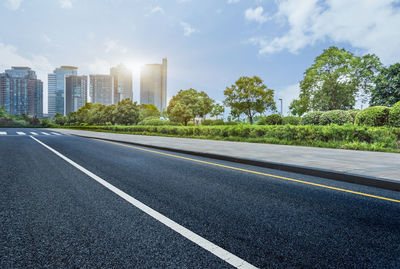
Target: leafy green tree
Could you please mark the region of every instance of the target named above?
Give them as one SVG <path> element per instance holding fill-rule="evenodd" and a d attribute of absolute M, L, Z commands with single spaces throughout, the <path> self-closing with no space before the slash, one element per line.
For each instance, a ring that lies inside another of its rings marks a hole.
<path fill-rule="evenodd" d="M 219 116 L 224 114 L 225 110 L 224 106 L 221 105 L 217 103 L 215 105 L 214 103 L 212 110 L 210 114 L 213 118 L 214 117 L 218 118 Z"/>
<path fill-rule="evenodd" d="M 268 88 L 259 77 L 255 76 L 251 77 L 247 77 L 243 76 L 238 79 L 231 87 L 227 87 L 224 92 L 226 98 L 224 102 L 225 105 L 231 108 L 231 115 L 236 118 L 240 117 L 240 115 L 245 114 L 249 118 L 250 124 L 253 124 L 253 120 L 255 115 L 263 113 L 268 110 L 276 111 L 276 105 L 274 99 L 274 90 Z"/>
<path fill-rule="evenodd" d="M 375 87 L 371 91 L 371 95 L 370 106 L 392 106 L 400 100 L 400 63 L 395 63 L 397 64 L 392 65 L 387 68 L 383 68 L 375 80 Z"/>
<path fill-rule="evenodd" d="M 214 101 L 203 91 L 199 92 L 191 88 L 186 90 L 180 90 L 176 95 L 172 97 L 167 109 L 167 113 L 169 117 L 172 121 L 180 122 L 187 126 L 188 121 L 193 120 L 197 117 L 204 117 L 212 111 Z"/>
<path fill-rule="evenodd" d="M 107 106 L 106 106 L 103 112 L 103 116 L 104 120 L 105 123 L 109 123 L 114 124 L 115 122 L 115 116 L 117 111 L 116 109 L 116 105 L 112 104 Z"/>
<path fill-rule="evenodd" d="M 157 107 L 153 104 L 143 104 L 139 105 L 139 107 L 142 120 L 150 117 L 158 117 L 158 119 L 161 115 L 161 114 Z"/>
<path fill-rule="evenodd" d="M 65 120 L 64 116 L 60 113 L 56 113 L 53 118 L 52 120 L 55 124 L 59 125 L 63 125 L 65 124 Z"/>
<path fill-rule="evenodd" d="M 0 119 L 7 118 L 9 118 L 9 116 L 7 112 L 4 107 L 5 106 L 1 106 L 0 109 Z"/>
<path fill-rule="evenodd" d="M 308 111 L 315 110 L 325 111 L 332 110 L 345 110 L 353 108 L 355 104 L 357 95 L 361 97 L 365 100 L 373 87 L 373 81 L 381 65 L 379 59 L 374 55 L 366 55 L 362 57 L 357 57 L 344 49 L 339 49 L 335 46 L 324 50 L 323 53 L 316 58 L 312 66 L 306 70 L 303 80 L 300 83 L 300 92 L 299 99 L 294 100 L 290 106 L 292 114 L 297 115 L 301 115 Z"/>
<path fill-rule="evenodd" d="M 65 124 L 69 125 L 73 125 L 77 123 L 78 123 L 78 117 L 77 112 L 69 112 L 66 117 L 65 122 Z"/>
<path fill-rule="evenodd" d="M 132 99 L 128 98 L 121 101 L 120 101 L 116 107 L 115 114 L 115 121 L 117 124 L 128 125 L 134 125 L 138 123 L 139 121 L 140 112 L 139 111 L 139 107 L 135 101 L 133 104 Z"/>

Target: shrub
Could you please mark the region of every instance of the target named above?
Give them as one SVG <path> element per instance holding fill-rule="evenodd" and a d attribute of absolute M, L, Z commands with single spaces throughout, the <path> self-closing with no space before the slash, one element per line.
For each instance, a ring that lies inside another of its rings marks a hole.
<path fill-rule="evenodd" d="M 166 125 L 170 125 L 172 123 L 168 120 L 161 120 L 160 118 L 156 117 L 150 117 L 146 118 L 137 124 L 139 125 L 156 126 Z"/>
<path fill-rule="evenodd" d="M 314 112 L 310 112 L 303 116 L 300 123 L 302 124 L 300 125 L 317 125 L 319 124 L 320 116 L 324 113 L 320 111 L 312 111 Z"/>
<path fill-rule="evenodd" d="M 356 122 L 355 121 L 356 116 L 360 111 L 361 110 L 355 109 L 347 111 L 349 112 L 351 117 L 352 117 L 352 123 Z"/>
<path fill-rule="evenodd" d="M 281 115 L 277 114 L 273 114 L 266 116 L 262 117 L 261 116 L 257 122 L 257 125 L 281 125 L 283 120 L 282 119 Z"/>
<path fill-rule="evenodd" d="M 400 127 L 400 101 L 393 105 L 393 106 L 391 110 L 390 109 L 389 118 L 389 124 L 392 126 L 396 127 Z"/>
<path fill-rule="evenodd" d="M 294 125 L 299 125 L 301 120 L 301 117 L 293 116 L 285 116 L 287 117 L 283 117 L 282 120 L 283 125 L 289 125 L 287 124 Z"/>
<path fill-rule="evenodd" d="M 381 106 L 373 106 L 375 107 L 370 107 L 363 110 L 358 113 L 356 117 L 355 124 L 357 125 L 378 126 L 383 126 L 387 124 L 388 122 L 388 118 L 390 110 L 390 108 L 389 107 Z"/>
<path fill-rule="evenodd" d="M 219 119 L 215 120 L 205 120 L 200 124 L 207 126 L 213 126 L 220 125 L 224 125 L 224 121 L 221 119 L 217 120 Z"/>
<path fill-rule="evenodd" d="M 333 110 L 331 111 L 323 112 L 320 117 L 319 120 L 319 124 L 322 125 L 327 125 L 332 124 L 343 125 L 347 123 L 352 123 L 353 119 L 350 113 L 350 112 L 342 110 Z"/>

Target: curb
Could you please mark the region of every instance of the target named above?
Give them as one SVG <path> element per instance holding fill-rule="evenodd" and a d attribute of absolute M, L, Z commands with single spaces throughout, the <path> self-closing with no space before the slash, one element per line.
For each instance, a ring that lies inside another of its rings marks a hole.
<path fill-rule="evenodd" d="M 224 155 L 186 150 L 145 144 L 134 142 L 130 142 L 119 140 L 100 138 L 89 136 L 73 134 L 69 134 L 75 136 L 116 142 L 134 145 L 144 147 L 186 154 L 203 157 L 232 162 L 279 170 L 284 171 L 291 172 L 335 180 L 350 183 L 395 191 L 400 192 L 400 183 L 394 180 L 356 174 L 343 172 L 340 172 L 333 170 L 288 164 L 244 158 L 234 157 Z"/>

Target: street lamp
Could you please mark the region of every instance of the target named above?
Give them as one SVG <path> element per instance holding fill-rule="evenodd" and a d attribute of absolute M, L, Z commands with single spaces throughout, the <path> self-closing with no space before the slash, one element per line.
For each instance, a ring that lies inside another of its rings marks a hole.
<path fill-rule="evenodd" d="M 281 113 L 280 113 L 282 117 L 283 115 L 283 101 L 281 98 L 279 99 L 281 106 Z"/>

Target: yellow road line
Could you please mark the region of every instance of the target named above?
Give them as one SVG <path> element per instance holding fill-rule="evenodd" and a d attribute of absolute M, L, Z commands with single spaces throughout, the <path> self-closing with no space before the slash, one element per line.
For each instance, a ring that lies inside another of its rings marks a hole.
<path fill-rule="evenodd" d="M 134 146 L 122 144 L 121 143 L 103 140 L 97 140 L 104 142 L 118 145 L 135 149 L 167 156 L 196 162 L 230 169 L 244 172 L 276 178 L 299 183 L 315 186 L 328 189 L 349 193 L 364 196 L 382 200 L 391 201 L 391 202 L 400 203 L 400 200 L 364 193 L 335 187 L 330 186 L 311 182 L 301 180 L 265 173 L 230 166 L 194 159 L 177 155 L 160 152 L 153 150 L 146 149 Z"/>

